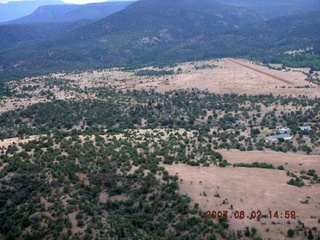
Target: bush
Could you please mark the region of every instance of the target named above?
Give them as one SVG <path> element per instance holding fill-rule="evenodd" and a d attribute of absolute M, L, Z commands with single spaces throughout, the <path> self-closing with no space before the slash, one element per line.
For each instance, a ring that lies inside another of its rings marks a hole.
<path fill-rule="evenodd" d="M 292 179 L 286 183 L 290 184 L 288 185 L 298 186 L 299 187 L 304 186 L 304 184 L 303 180 L 299 179 L 301 178 L 295 178 L 297 179 Z"/>
<path fill-rule="evenodd" d="M 84 221 L 81 219 L 77 221 L 77 226 L 79 227 L 83 227 L 84 225 Z"/>
<path fill-rule="evenodd" d="M 253 235 L 255 235 L 257 233 L 257 229 L 254 227 L 253 226 L 251 230 Z"/>
<path fill-rule="evenodd" d="M 257 135 L 261 133 L 259 129 L 252 129 L 251 131 L 251 135 Z"/>
<path fill-rule="evenodd" d="M 263 240 L 262 237 L 258 236 L 255 236 L 251 239 L 254 240 Z"/>
<path fill-rule="evenodd" d="M 240 151 L 246 151 L 246 148 L 243 146 L 241 146 L 240 149 Z"/>
<path fill-rule="evenodd" d="M 289 237 L 293 237 L 294 235 L 294 230 L 290 229 L 289 228 L 288 232 L 287 232 Z"/>
<path fill-rule="evenodd" d="M 240 167 L 255 168 L 262 168 L 271 169 L 275 169 L 275 168 L 272 164 L 264 163 L 266 162 L 261 163 L 257 162 L 253 162 L 255 163 L 249 164 L 245 163 L 233 164 L 234 167 Z"/>

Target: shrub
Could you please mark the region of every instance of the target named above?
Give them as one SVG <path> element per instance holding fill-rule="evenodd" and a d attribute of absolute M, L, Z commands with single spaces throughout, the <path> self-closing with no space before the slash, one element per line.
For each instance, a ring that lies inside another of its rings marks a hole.
<path fill-rule="evenodd" d="M 290 185 L 297 186 L 299 187 L 304 186 L 304 184 L 303 180 L 299 179 L 301 178 L 298 178 L 294 179 L 290 179 L 290 181 L 286 182 Z"/>
<path fill-rule="evenodd" d="M 253 226 L 251 230 L 253 235 L 255 235 L 257 233 L 257 229 L 254 227 Z"/>

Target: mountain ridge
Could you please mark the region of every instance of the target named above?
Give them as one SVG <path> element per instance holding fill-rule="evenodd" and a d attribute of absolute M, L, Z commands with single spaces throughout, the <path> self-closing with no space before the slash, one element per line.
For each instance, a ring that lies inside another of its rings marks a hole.
<path fill-rule="evenodd" d="M 312 36 L 312 32 L 306 31 L 306 35 L 302 38 L 293 31 L 275 31 L 262 21 L 262 17 L 253 11 L 241 8 L 227 6 L 208 0 L 196 1 L 192 0 L 184 1 L 179 0 L 165 1 L 143 0 L 132 4 L 125 9 L 93 23 L 65 34 L 49 38 L 45 40 L 33 42 L 0 52 L 2 59 L 0 63 L 4 71 L 12 73 L 37 73 L 51 71 L 67 71 L 77 69 L 84 69 L 153 63 L 196 60 L 220 57 L 261 57 L 261 51 L 263 57 L 285 51 L 290 50 L 295 47 L 311 46 L 317 38 Z M 313 30 L 318 24 L 307 20 L 307 26 L 302 27 L 306 30 L 311 25 Z M 303 14 L 295 18 L 304 18 Z M 311 34 L 311 40 L 305 39 Z M 285 35 L 291 33 L 290 38 Z"/>
<path fill-rule="evenodd" d="M 59 0 L 38 0 L 36 1 L 17 1 L 9 2 L 5 4 L 0 4 L 0 23 L 5 22 L 11 21 L 12 20 L 17 19 L 32 13 L 34 11 L 39 7 L 45 5 L 64 5 L 65 3 Z"/>
<path fill-rule="evenodd" d="M 217 2 L 226 4 L 234 6 L 243 7 L 254 10 L 263 16 L 267 19 L 277 18 L 278 17 L 290 15 L 294 15 L 307 12 L 316 10 L 320 10 L 320 2 L 317 0 L 284 0 L 280 1 L 276 0 L 261 1 L 253 0 L 216 0 Z"/>
<path fill-rule="evenodd" d="M 92 3 L 81 5 L 71 4 L 73 5 L 52 5 L 42 6 L 37 9 L 31 14 L 15 20 L 5 23 L 8 24 L 18 24 L 41 23 L 66 22 L 70 22 L 84 20 L 97 20 L 105 17 L 122 10 L 134 2 L 130 1 L 126 1 L 124 2 L 110 2 L 96 3 Z"/>

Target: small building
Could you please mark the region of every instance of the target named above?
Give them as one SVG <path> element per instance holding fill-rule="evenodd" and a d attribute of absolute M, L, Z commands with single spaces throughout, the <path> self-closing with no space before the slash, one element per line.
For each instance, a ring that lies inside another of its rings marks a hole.
<path fill-rule="evenodd" d="M 269 136 L 268 140 L 273 141 L 278 141 L 279 138 L 281 138 L 285 140 L 292 140 L 292 136 L 289 134 L 281 134 L 279 135 Z"/>
<path fill-rule="evenodd" d="M 280 127 L 282 128 L 278 128 L 277 131 L 282 134 L 289 134 L 291 131 L 291 129 L 287 127 Z"/>
<path fill-rule="evenodd" d="M 312 130 L 311 126 L 299 126 L 300 130 L 303 131 L 311 131 Z"/>

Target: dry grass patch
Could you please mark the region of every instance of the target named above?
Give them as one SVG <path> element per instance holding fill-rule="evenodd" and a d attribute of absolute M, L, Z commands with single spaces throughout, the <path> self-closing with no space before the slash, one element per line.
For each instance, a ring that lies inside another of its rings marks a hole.
<path fill-rule="evenodd" d="M 276 95 L 293 95 L 291 96 L 305 95 L 311 97 L 320 96 L 319 87 L 306 81 L 306 75 L 302 72 L 308 72 L 308 69 L 290 69 L 290 71 L 284 72 L 267 68 L 242 59 L 220 59 L 218 60 L 195 62 L 181 64 L 176 67 L 183 69 L 182 73 L 168 76 L 154 77 L 147 79 L 142 83 L 136 82 L 134 88 L 139 89 L 146 89 L 155 88 L 158 92 L 163 92 L 176 89 L 187 89 L 196 88 L 218 94 L 231 93 L 246 94 L 250 95 L 267 94 L 272 93 Z M 214 65 L 217 66 L 213 68 L 195 69 L 195 67 L 203 65 Z M 310 88 L 295 88 L 304 86 L 309 84 Z M 169 84 L 163 84 L 167 78 Z"/>
<path fill-rule="evenodd" d="M 252 151 L 248 152 L 241 152 L 237 150 L 216 150 L 222 154 L 225 159 L 231 164 L 238 163 L 266 162 L 270 164 L 273 164 L 276 168 L 281 165 L 288 171 L 300 172 L 301 170 L 305 170 L 314 169 L 320 176 L 320 155 L 309 155 L 289 153 L 283 153 L 271 151 L 261 152 Z"/>
<path fill-rule="evenodd" d="M 267 169 L 247 168 L 237 168 L 229 167 L 225 168 L 213 167 L 194 167 L 180 164 L 178 165 L 163 165 L 170 174 L 174 175 L 177 173 L 182 182 L 179 180 L 180 191 L 184 194 L 188 195 L 193 200 L 192 204 L 199 203 L 200 207 L 203 211 L 228 211 L 228 221 L 232 230 L 244 230 L 246 226 L 257 228 L 260 235 L 265 239 L 285 239 L 283 233 L 286 233 L 289 228 L 295 228 L 299 220 L 309 227 L 318 226 L 317 219 L 320 218 L 320 185 L 315 185 L 300 188 L 288 185 L 287 181 L 291 178 L 287 176 L 285 171 Z M 239 219 L 231 218 L 233 211 L 244 211 L 250 217 L 251 211 L 262 210 L 262 214 L 266 214 L 270 211 L 279 211 L 279 218 L 275 219 L 263 218 L 259 221 L 246 218 L 241 220 Z M 280 218 L 280 213 L 285 213 L 285 211 L 295 211 L 298 219 L 289 219 L 285 219 L 284 215 Z M 302 202 L 308 199 L 309 204 L 302 204 Z M 311 219 L 311 215 L 317 217 Z M 290 220 L 291 224 L 286 224 Z M 231 211 L 231 204 L 233 209 Z"/>

